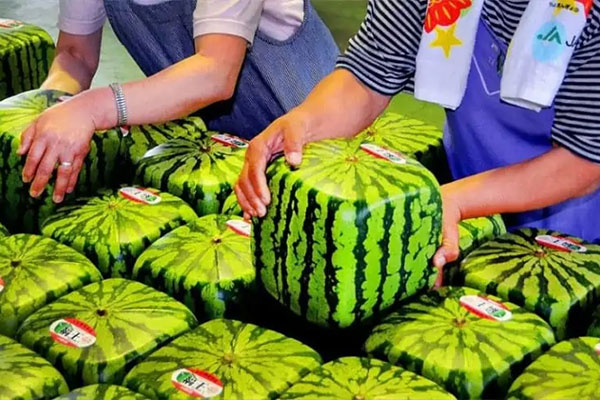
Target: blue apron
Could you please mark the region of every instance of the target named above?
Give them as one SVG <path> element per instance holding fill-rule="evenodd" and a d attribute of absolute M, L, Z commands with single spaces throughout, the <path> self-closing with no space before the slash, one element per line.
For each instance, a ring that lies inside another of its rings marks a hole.
<path fill-rule="evenodd" d="M 284 41 L 275 40 L 258 31 L 253 44 L 248 50 L 234 95 L 231 100 L 217 103 L 199 112 L 210 129 L 229 132 L 248 139 L 254 137 L 267 127 L 271 122 L 302 102 L 317 83 L 333 70 L 339 50 L 329 31 L 308 0 L 305 0 L 305 12 L 303 24 L 292 37 Z M 153 5 L 141 5 L 132 0 L 104 0 L 107 16 L 117 36 L 146 75 L 152 75 L 183 59 L 195 54 L 193 31 L 193 14 L 197 0 L 171 0 Z"/>
<path fill-rule="evenodd" d="M 479 26 L 472 63 L 465 96 L 459 108 L 455 111 L 447 111 L 447 123 L 444 141 L 453 177 L 458 179 L 492 169 L 525 161 L 539 156 L 552 149 L 551 130 L 554 118 L 554 108 L 545 109 L 539 113 L 506 104 L 500 100 L 500 90 L 501 70 L 507 46 L 497 39 L 489 27 L 482 21 Z M 507 223 L 511 228 L 526 227 L 546 228 L 577 236 L 590 241 L 600 241 L 600 225 L 598 215 L 600 208 L 600 190 L 588 195 L 546 208 L 530 212 L 507 215 Z M 525 192 L 536 188 L 522 188 Z"/>

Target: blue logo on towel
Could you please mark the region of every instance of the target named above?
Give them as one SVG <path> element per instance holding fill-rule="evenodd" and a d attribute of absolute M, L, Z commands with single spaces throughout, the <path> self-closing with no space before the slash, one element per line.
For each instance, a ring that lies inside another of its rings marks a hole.
<path fill-rule="evenodd" d="M 545 62 L 549 62 L 558 58 L 569 45 L 567 42 L 566 30 L 563 24 L 557 21 L 549 21 L 540 28 L 535 35 L 533 46 L 533 55 L 538 61 Z"/>

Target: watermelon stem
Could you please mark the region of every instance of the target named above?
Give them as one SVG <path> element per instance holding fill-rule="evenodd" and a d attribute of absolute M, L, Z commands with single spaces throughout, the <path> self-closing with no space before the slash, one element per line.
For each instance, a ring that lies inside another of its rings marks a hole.
<path fill-rule="evenodd" d="M 353 400 L 366 400 L 366 397 L 364 395 L 360 394 L 354 396 Z"/>
<path fill-rule="evenodd" d="M 102 309 L 98 309 L 96 312 L 97 315 L 101 317 L 103 317 L 107 316 L 108 313 L 107 310 Z"/>
<path fill-rule="evenodd" d="M 22 261 L 20 260 L 12 260 L 10 263 L 11 267 L 15 268 L 19 267 L 22 263 Z"/>
<path fill-rule="evenodd" d="M 455 318 L 454 321 L 454 325 L 458 328 L 462 328 L 467 324 L 467 320 L 464 318 Z"/>
<path fill-rule="evenodd" d="M 236 359 L 235 355 L 231 353 L 225 353 L 223 357 L 223 360 L 225 364 L 230 365 L 234 363 Z"/>

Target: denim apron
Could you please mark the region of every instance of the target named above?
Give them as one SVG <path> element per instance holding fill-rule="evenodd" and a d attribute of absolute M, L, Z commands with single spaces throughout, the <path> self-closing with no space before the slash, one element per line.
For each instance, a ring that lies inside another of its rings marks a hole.
<path fill-rule="evenodd" d="M 444 141 L 453 177 L 459 179 L 485 171 L 525 161 L 539 156 L 552 149 L 551 130 L 554 118 L 554 108 L 544 109 L 539 113 L 506 104 L 500 100 L 501 70 L 507 46 L 497 39 L 489 27 L 481 20 L 479 27 L 465 96 L 459 108 L 454 111 L 447 110 L 447 121 Z M 577 236 L 590 241 L 600 241 L 600 190 L 591 194 L 536 211 L 506 215 L 509 228 L 529 227 L 546 228 Z M 523 188 L 524 192 L 536 188 Z"/>
<path fill-rule="evenodd" d="M 218 103 L 208 107 L 200 112 L 209 129 L 229 132 L 248 139 L 254 137 L 268 126 L 271 122 L 302 102 L 317 83 L 333 70 L 339 50 L 329 31 L 308 0 L 304 2 L 304 21 L 293 36 L 283 41 L 275 40 L 258 31 L 253 44 L 248 50 L 235 92 L 231 100 Z M 153 5 L 141 5 L 132 0 L 104 0 L 107 16 L 115 33 L 144 73 L 149 76 L 158 72 L 179 61 L 195 54 L 193 31 L 193 14 L 197 0 L 170 0 Z"/>

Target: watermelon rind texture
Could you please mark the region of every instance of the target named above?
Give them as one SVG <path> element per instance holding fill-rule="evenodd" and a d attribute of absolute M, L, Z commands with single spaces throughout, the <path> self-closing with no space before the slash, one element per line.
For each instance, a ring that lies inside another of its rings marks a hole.
<path fill-rule="evenodd" d="M 225 215 L 234 215 L 241 216 L 243 215 L 243 211 L 234 192 L 223 202 L 223 204 L 221 213 Z"/>
<path fill-rule="evenodd" d="M 109 383 L 120 384 L 127 371 L 135 364 L 161 345 L 169 341 L 197 325 L 197 321 L 191 312 L 182 304 L 164 294 L 138 282 L 121 279 L 109 279 L 91 284 L 64 296 L 37 311 L 24 321 L 17 333 L 17 338 L 20 342 L 43 356 L 56 366 L 63 374 L 71 387 L 100 383 Z M 70 346 L 57 339 L 56 334 L 71 335 L 80 324 L 84 324 L 92 331 L 83 337 L 96 338 L 84 344 Z M 73 319 L 72 325 L 65 324 L 66 319 Z"/>
<path fill-rule="evenodd" d="M 585 400 L 597 400 L 600 395 L 600 339 L 591 337 L 581 337 L 559 342 L 529 366 L 525 370 L 513 383 L 507 396 L 508 400 L 564 400 L 568 399 Z"/>
<path fill-rule="evenodd" d="M 433 175 L 416 161 L 398 156 L 382 159 L 365 150 L 364 143 L 359 139 L 349 140 L 330 140 L 311 144 L 306 147 L 302 164 L 299 168 L 291 168 L 281 157 L 266 170 L 273 199 L 265 217 L 254 220 L 253 249 L 258 277 L 269 294 L 298 315 L 321 326 L 345 328 L 360 324 L 405 298 L 433 285 L 437 272 L 430 261 L 440 242 L 441 222 L 441 200 L 439 186 Z"/>
<path fill-rule="evenodd" d="M 486 242 L 504 234 L 507 232 L 504 221 L 500 215 L 491 216 L 469 219 L 461 221 L 458 225 L 459 237 L 459 256 L 458 260 L 449 264 L 444 267 L 444 285 L 459 284 L 459 268 L 460 262 L 474 250 Z"/>
<path fill-rule="evenodd" d="M 470 311 L 460 303 L 463 296 L 485 296 L 495 302 L 502 302 L 498 298 L 486 295 L 472 288 L 442 287 L 402 306 L 376 326 L 364 345 L 367 353 L 403 367 L 437 383 L 459 398 L 502 398 L 517 374 L 555 342 L 553 331 L 543 319 L 511 303 L 502 303 L 506 310 L 513 314 L 511 319 L 501 321 L 482 317 Z M 505 316 L 511 315 L 504 311 Z"/>
<path fill-rule="evenodd" d="M 484 291 L 521 306 L 547 320 L 554 329 L 559 340 L 584 334 L 591 321 L 591 316 L 600 298 L 600 245 L 586 243 L 577 238 L 564 235 L 558 232 L 540 229 L 521 229 L 488 242 L 473 252 L 460 265 L 460 280 L 464 285 Z M 538 242 L 539 238 L 546 236 L 566 239 L 585 247 L 585 252 L 567 251 L 552 248 Z"/>
<path fill-rule="evenodd" d="M 1 224 L 0 225 L 0 238 L 10 235 L 10 234 L 7 228 Z"/>
<path fill-rule="evenodd" d="M 76 251 L 51 239 L 35 235 L 23 234 L 18 234 L 0 239 L 0 275 L 2 289 L 0 291 L 0 334 L 7 336 L 13 336 L 21 322 L 27 317 L 40 308 L 67 293 L 102 279 L 101 274 L 89 260 Z"/>
<path fill-rule="evenodd" d="M 456 398 L 433 382 L 389 363 L 375 359 L 354 357 L 343 357 L 323 365 L 303 378 L 284 393 L 279 399 L 284 400 L 332 400 L 349 399 L 406 400 L 451 400 Z"/>
<path fill-rule="evenodd" d="M 52 201 L 53 183 L 48 185 L 37 200 L 28 195 L 30 186 L 22 181 L 22 171 L 26 158 L 17 154 L 22 133 L 43 111 L 65 99 L 66 93 L 52 90 L 34 90 L 0 101 L 0 151 L 3 155 L 0 159 L 0 220 L 12 232 L 38 233 L 41 222 L 53 213 L 56 207 Z M 90 143 L 90 151 L 84 162 L 74 193 L 67 196 L 67 199 L 82 195 L 89 195 L 104 187 L 113 187 L 119 182 L 120 164 L 119 154 L 121 143 L 121 135 L 115 130 L 99 131 L 94 134 Z"/>
<path fill-rule="evenodd" d="M 591 336 L 600 338 L 600 307 L 598 307 L 594 313 L 592 319 L 592 321 L 589 327 L 587 332 L 587 336 Z"/>
<path fill-rule="evenodd" d="M 219 137 L 217 132 L 207 132 L 203 135 L 197 135 L 193 137 L 180 137 L 169 141 L 148 151 L 136 165 L 136 182 L 142 185 L 154 187 L 171 193 L 181 198 L 193 206 L 198 215 L 202 216 L 221 212 L 225 201 L 233 192 L 233 188 L 243 167 L 245 151 L 245 147 L 239 147 L 226 145 L 214 139 Z M 240 140 L 240 145 L 247 146 L 245 142 Z"/>
<path fill-rule="evenodd" d="M 233 222 L 250 225 L 238 216 L 209 215 L 200 218 L 169 233 L 150 246 L 137 260 L 133 270 L 132 278 L 165 292 L 182 302 L 199 316 L 209 319 L 241 315 L 241 307 L 256 295 L 255 270 L 252 262 L 250 238 L 229 226 Z"/>
<path fill-rule="evenodd" d="M 11 339 L 0 335 L 0 399 L 5 400 L 49 400 L 68 392 L 68 386 L 61 374 L 47 361 L 37 354 Z"/>
<path fill-rule="evenodd" d="M 0 18 L 0 100 L 30 90 L 38 88 L 46 78 L 55 53 L 54 43 L 50 35 L 39 27 L 17 21 Z"/>
<path fill-rule="evenodd" d="M 399 152 L 418 161 L 435 174 L 439 182 L 445 183 L 451 180 L 451 176 L 443 142 L 443 130 L 420 120 L 409 118 L 399 113 L 385 113 L 379 117 L 366 129 L 357 136 L 365 142 L 376 144 Z"/>
<path fill-rule="evenodd" d="M 67 394 L 58 397 L 54 400 L 148 400 L 148 398 L 140 394 L 133 392 L 122 386 L 103 384 L 99 384 L 95 385 L 90 385 L 74 390 Z"/>
<path fill-rule="evenodd" d="M 42 235 L 52 238 L 73 248 L 85 255 L 99 268 L 104 277 L 127 277 L 131 274 L 136 258 L 152 243 L 171 230 L 197 218 L 192 208 L 183 201 L 173 195 L 150 188 L 144 188 L 144 191 L 157 196 L 161 199 L 156 205 L 135 201 L 123 194 L 122 189 L 100 191 L 97 196 L 79 198 L 62 205 L 42 225 Z"/>
<path fill-rule="evenodd" d="M 211 375 L 221 381 L 222 393 L 216 398 L 241 400 L 270 399 L 276 398 L 295 382 L 321 365 L 321 357 L 309 347 L 293 339 L 288 338 L 276 332 L 255 325 L 232 320 L 216 319 L 205 323 L 157 351 L 135 367 L 125 378 L 124 385 L 152 399 L 182 400 L 190 398 L 174 385 L 173 378 L 175 371 L 186 369 Z"/>

